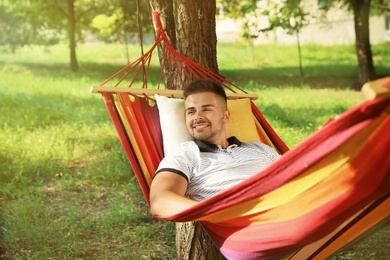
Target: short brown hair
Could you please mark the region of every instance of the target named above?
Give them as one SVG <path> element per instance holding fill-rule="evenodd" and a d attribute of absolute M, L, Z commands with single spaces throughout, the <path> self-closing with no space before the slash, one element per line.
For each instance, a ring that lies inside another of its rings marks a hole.
<path fill-rule="evenodd" d="M 227 97 L 223 87 L 218 83 L 215 81 L 208 79 L 200 79 L 194 81 L 187 85 L 188 86 L 184 89 L 183 94 L 184 99 L 186 99 L 189 95 L 198 93 L 209 92 L 215 93 L 216 95 L 221 97 L 226 103 L 227 101 Z"/>

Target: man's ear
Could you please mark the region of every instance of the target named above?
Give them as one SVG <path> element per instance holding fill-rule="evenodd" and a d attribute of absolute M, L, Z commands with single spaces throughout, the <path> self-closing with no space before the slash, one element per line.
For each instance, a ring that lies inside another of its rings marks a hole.
<path fill-rule="evenodd" d="M 230 111 L 227 109 L 225 112 L 224 116 L 225 122 L 226 124 L 230 119 Z"/>

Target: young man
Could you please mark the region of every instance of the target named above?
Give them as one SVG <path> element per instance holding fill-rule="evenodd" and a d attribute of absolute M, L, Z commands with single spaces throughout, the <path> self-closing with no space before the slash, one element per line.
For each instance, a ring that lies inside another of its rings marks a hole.
<path fill-rule="evenodd" d="M 169 216 L 180 212 L 207 198 L 227 189 L 261 170 L 277 159 L 279 155 L 274 149 L 257 141 L 247 143 L 241 142 L 235 137 L 226 138 L 226 127 L 230 117 L 230 113 L 227 108 L 227 99 L 223 87 L 214 81 L 206 80 L 199 80 L 190 83 L 184 91 L 185 107 L 185 118 L 187 128 L 194 140 L 179 145 L 175 151 L 169 154 L 161 161 L 151 185 L 150 193 L 151 213 L 156 216 Z"/>

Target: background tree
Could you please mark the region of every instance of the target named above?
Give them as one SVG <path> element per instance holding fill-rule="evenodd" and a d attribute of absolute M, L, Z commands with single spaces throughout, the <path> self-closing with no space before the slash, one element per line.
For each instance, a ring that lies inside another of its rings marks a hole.
<path fill-rule="evenodd" d="M 258 7 L 257 1 L 248 1 L 226 0 L 228 1 L 221 0 L 217 0 L 217 6 L 222 16 L 226 16 L 231 18 L 235 20 L 242 19 L 242 31 L 241 35 L 243 39 L 245 39 L 250 49 L 250 62 L 254 62 L 254 41 L 259 37 L 260 33 L 260 28 L 259 20 L 262 15 L 262 11 Z"/>
<path fill-rule="evenodd" d="M 307 17 L 311 14 L 305 11 L 303 5 L 303 1 L 299 0 L 287 0 L 283 2 L 276 2 L 268 7 L 265 8 L 263 15 L 267 16 L 269 20 L 269 26 L 261 30 L 261 31 L 265 32 L 275 30 L 276 28 L 280 28 L 284 29 L 287 33 L 291 35 L 295 34 L 297 42 L 300 74 L 303 78 L 304 74 L 302 60 L 301 45 L 299 35 L 300 31 L 304 26 L 308 24 Z"/>
<path fill-rule="evenodd" d="M 129 38 L 133 38 L 141 41 L 139 33 L 138 13 L 146 19 L 149 15 L 147 5 L 138 5 L 136 1 L 120 0 L 112 0 L 112 4 L 108 8 L 106 12 L 98 15 L 93 18 L 92 23 L 93 32 L 96 32 L 101 40 L 105 42 L 120 42 L 124 47 L 128 63 L 130 62 L 128 48 Z M 142 33 L 150 33 L 152 29 L 151 23 L 147 22 L 142 24 Z"/>
<path fill-rule="evenodd" d="M 59 41 L 53 30 L 49 28 L 48 24 L 43 21 L 42 17 L 33 12 L 34 6 L 26 1 L 18 1 L 4 0 L 0 2 L 0 45 L 4 49 L 8 49 L 14 52 L 20 47 L 31 44 L 46 45 L 56 44 Z"/>
<path fill-rule="evenodd" d="M 359 78 L 359 88 L 366 82 L 376 79 L 377 77 L 374 67 L 371 48 L 369 34 L 369 26 L 370 6 L 371 0 L 354 0 L 350 1 L 351 6 L 352 6 L 354 18 L 355 38 L 356 36 L 355 46 L 358 60 Z"/>
<path fill-rule="evenodd" d="M 301 45 L 299 35 L 301 29 L 309 23 L 309 19 L 314 17 L 307 10 L 307 1 L 297 0 L 267 1 L 261 1 L 227 0 L 229 1 L 219 0 L 218 3 L 223 13 L 227 16 L 237 20 L 239 19 L 243 21 L 242 29 L 243 31 L 242 35 L 251 47 L 253 49 L 254 40 L 259 37 L 261 33 L 267 33 L 275 30 L 280 27 L 282 29 L 288 34 L 296 36 L 298 52 L 298 58 L 300 74 L 303 78 L 304 74 L 302 62 Z M 260 20 L 261 16 L 265 18 L 263 24 Z"/>
<path fill-rule="evenodd" d="M 356 89 L 360 89 L 364 83 L 377 78 L 373 61 L 373 57 L 371 49 L 369 27 L 369 18 L 372 10 L 372 14 L 384 14 L 388 15 L 390 4 L 389 0 L 379 0 L 375 1 L 367 0 L 319 0 L 319 6 L 326 11 L 336 4 L 340 4 L 352 11 L 354 19 L 355 38 L 355 46 L 358 63 L 358 81 L 355 87 Z"/>
<path fill-rule="evenodd" d="M 127 32 L 132 31 L 139 31 L 136 27 L 137 23 L 136 8 L 134 1 L 117 0 L 104 1 L 92 0 L 68 0 L 64 1 L 48 0 L 25 1 L 25 0 L 4 0 L 0 2 L 0 36 L 0 44 L 15 50 L 20 46 L 37 44 L 40 45 L 48 45 L 57 43 L 61 41 L 66 41 L 69 43 L 70 61 L 70 67 L 72 71 L 77 71 L 79 66 L 77 60 L 76 50 L 77 44 L 84 41 L 86 34 L 93 32 L 92 22 L 95 17 L 101 15 L 108 17 L 113 17 L 115 13 L 117 18 L 113 19 L 114 29 L 107 33 L 113 33 L 117 38 L 110 36 L 115 40 L 121 38 L 125 41 Z"/>
<path fill-rule="evenodd" d="M 88 29 L 94 16 L 98 13 L 102 12 L 107 8 L 106 4 L 110 2 L 104 2 L 104 5 L 101 1 L 93 0 L 69 0 L 65 1 L 47 0 L 40 0 L 38 1 L 41 14 L 50 25 L 51 28 L 55 28 L 57 32 L 66 31 L 66 35 L 69 43 L 70 57 L 70 69 L 73 71 L 77 71 L 79 67 L 77 59 L 76 50 L 77 43 L 83 41 L 83 31 Z"/>
<path fill-rule="evenodd" d="M 72 71 L 78 71 L 78 65 L 76 51 L 77 42 L 83 41 L 83 34 L 90 26 L 92 18 L 98 13 L 102 12 L 106 9 L 100 1 L 94 0 L 69 0 L 65 1 L 47 0 L 26 1 L 22 0 L 9 1 L 5 0 L 0 3 L 1 9 L 5 10 L 11 21 L 16 21 L 16 24 L 8 23 L 10 30 L 16 29 L 11 38 L 6 35 L 4 39 L 9 45 L 15 48 L 19 46 L 37 44 L 53 44 L 65 39 L 69 41 L 70 59 L 70 67 Z M 27 37 L 23 36 L 24 31 L 29 32 Z M 18 43 L 13 43 L 12 38 L 17 39 Z M 17 29 L 17 25 L 22 25 L 21 30 Z"/>

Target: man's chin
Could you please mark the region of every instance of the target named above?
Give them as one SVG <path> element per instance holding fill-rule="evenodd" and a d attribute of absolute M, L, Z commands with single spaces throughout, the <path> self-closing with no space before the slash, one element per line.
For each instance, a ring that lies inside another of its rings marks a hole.
<path fill-rule="evenodd" d="M 194 139 L 202 141 L 206 141 L 208 140 L 208 136 L 203 134 L 194 134 L 192 135 Z"/>

